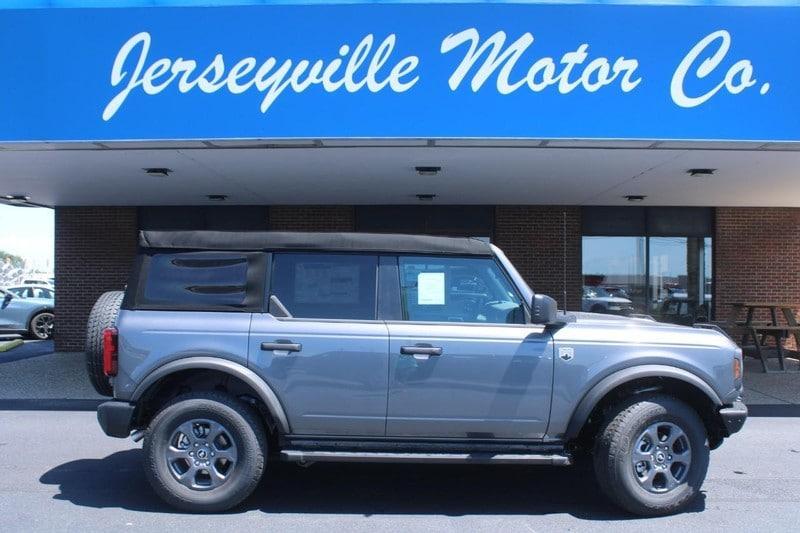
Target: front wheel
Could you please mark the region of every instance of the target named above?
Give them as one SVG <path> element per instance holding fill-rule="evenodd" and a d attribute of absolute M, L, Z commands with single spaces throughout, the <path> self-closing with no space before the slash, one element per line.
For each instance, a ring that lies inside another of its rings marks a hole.
<path fill-rule="evenodd" d="M 594 451 L 595 472 L 601 489 L 614 503 L 635 514 L 646 516 L 659 516 L 680 512 L 696 497 L 705 478 L 709 461 L 709 448 L 704 424 L 694 409 L 673 397 L 661 394 L 631 397 L 611 411 L 597 438 Z"/>
<path fill-rule="evenodd" d="M 266 441 L 264 425 L 256 413 L 251 407 L 228 395 L 216 391 L 179 396 L 160 411 L 153 419 L 146 433 L 144 442 L 145 468 L 148 479 L 159 496 L 172 506 L 183 510 L 197 512 L 215 512 L 227 510 L 244 500 L 257 487 L 265 467 Z"/>

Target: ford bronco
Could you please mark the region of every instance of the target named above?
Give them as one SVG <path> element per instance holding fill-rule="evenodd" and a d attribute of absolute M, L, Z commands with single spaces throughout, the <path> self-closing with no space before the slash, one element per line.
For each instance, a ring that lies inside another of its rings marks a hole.
<path fill-rule="evenodd" d="M 533 292 L 499 248 L 477 239 L 347 233 L 231 232 L 144 232 L 139 235 L 140 250 L 125 291 L 102 294 L 91 313 L 87 336 L 87 368 L 97 391 L 114 398 L 98 406 L 98 421 L 107 436 L 142 438 L 146 474 L 155 491 L 173 506 L 190 511 L 222 511 L 238 504 L 254 490 L 271 460 L 308 464 L 324 461 L 470 463 L 566 466 L 578 462 L 592 467 L 603 492 L 621 508 L 644 516 L 678 513 L 698 494 L 709 464 L 709 452 L 742 427 L 748 412 L 742 401 L 742 353 L 735 343 L 719 331 L 657 323 L 648 319 L 559 311 L 553 298 Z"/>

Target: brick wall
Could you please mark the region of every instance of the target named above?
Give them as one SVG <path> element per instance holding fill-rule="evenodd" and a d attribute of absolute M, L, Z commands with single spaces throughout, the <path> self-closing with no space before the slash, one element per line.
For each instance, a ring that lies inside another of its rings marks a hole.
<path fill-rule="evenodd" d="M 269 226 L 271 230 L 278 231 L 354 231 L 355 227 L 354 207 L 350 206 L 269 206 Z"/>
<path fill-rule="evenodd" d="M 732 310 L 729 303 L 747 301 L 764 301 L 795 304 L 797 313 L 800 308 L 800 208 L 716 208 L 715 277 L 716 317 L 719 321 L 729 319 Z"/>
<path fill-rule="evenodd" d="M 505 253 L 529 284 L 534 291 L 546 294 L 558 300 L 560 308 L 564 303 L 564 258 L 566 252 L 566 271 L 567 305 L 570 310 L 580 310 L 582 288 L 581 241 L 580 207 L 568 206 L 497 206 L 495 212 L 495 242 Z M 565 224 L 566 226 L 566 246 L 563 237 Z M 566 225 L 563 221 L 566 213 Z"/>
<path fill-rule="evenodd" d="M 136 250 L 137 217 L 135 208 L 103 207 L 56 207 L 55 212 L 55 274 L 57 290 L 56 304 L 55 347 L 58 351 L 84 351 L 86 321 L 90 311 L 98 296 L 105 291 L 122 289 L 125 285 Z"/>

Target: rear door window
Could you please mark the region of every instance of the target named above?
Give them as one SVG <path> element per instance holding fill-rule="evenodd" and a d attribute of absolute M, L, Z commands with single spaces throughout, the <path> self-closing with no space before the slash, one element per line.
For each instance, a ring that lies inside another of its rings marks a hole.
<path fill-rule="evenodd" d="M 29 291 L 28 296 L 31 297 L 36 298 L 53 299 L 53 294 L 49 289 L 38 287 L 28 289 Z"/>
<path fill-rule="evenodd" d="M 263 292 L 266 258 L 264 253 L 216 251 L 199 251 L 178 253 L 158 253 L 146 256 L 143 267 L 145 278 L 143 286 L 138 289 L 137 308 L 195 309 L 200 310 L 257 310 L 263 308 Z"/>
<path fill-rule="evenodd" d="M 276 253 L 273 257 L 273 265 L 271 279 L 271 293 L 277 297 L 294 318 L 348 319 L 353 320 L 372 320 L 376 318 L 376 279 L 378 259 L 375 255 L 320 253 Z"/>

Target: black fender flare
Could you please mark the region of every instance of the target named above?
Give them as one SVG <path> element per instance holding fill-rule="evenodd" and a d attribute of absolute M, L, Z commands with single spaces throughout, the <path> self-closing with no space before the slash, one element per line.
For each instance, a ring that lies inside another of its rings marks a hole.
<path fill-rule="evenodd" d="M 149 388 L 163 378 L 177 372 L 188 370 L 213 370 L 228 374 L 241 380 L 253 389 L 267 408 L 283 434 L 290 434 L 290 428 L 287 416 L 277 396 L 270 386 L 259 376 L 253 371 L 238 363 L 217 357 L 201 356 L 192 356 L 174 360 L 155 369 L 146 376 L 136 387 L 131 395 L 130 402 L 139 401 Z"/>
<path fill-rule="evenodd" d="M 666 365 L 640 365 L 619 370 L 602 379 L 585 394 L 573 412 L 565 434 L 567 440 L 577 437 L 595 406 L 604 396 L 617 387 L 631 381 L 642 378 L 655 377 L 663 377 L 676 379 L 684 382 L 700 390 L 717 406 L 722 406 L 723 403 L 716 391 L 704 380 L 691 372 L 684 369 Z"/>

